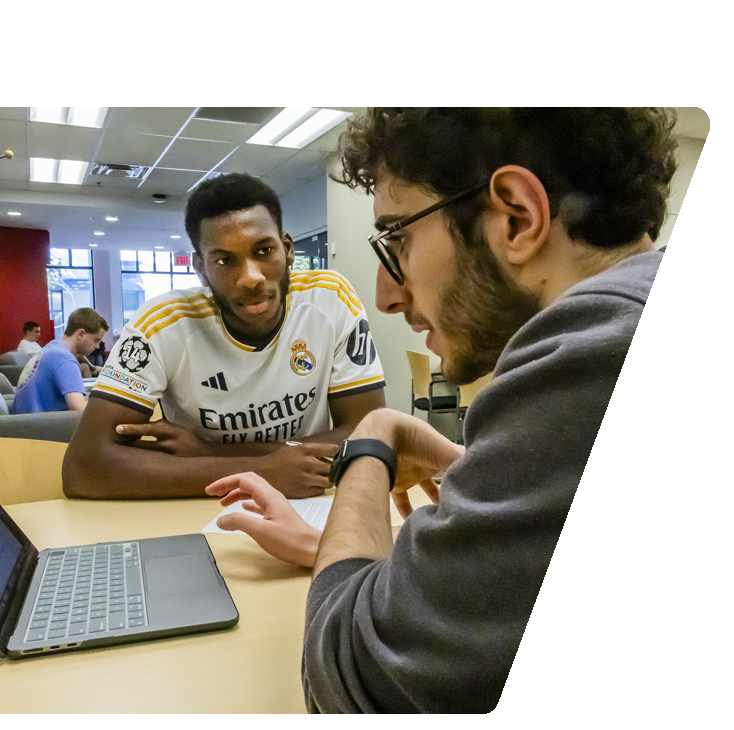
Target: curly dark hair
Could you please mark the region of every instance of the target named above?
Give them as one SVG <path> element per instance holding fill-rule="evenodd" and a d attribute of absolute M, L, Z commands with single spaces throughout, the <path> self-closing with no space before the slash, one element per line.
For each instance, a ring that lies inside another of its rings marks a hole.
<path fill-rule="evenodd" d="M 364 116 L 351 119 L 347 130 L 341 135 L 338 153 L 344 170 L 332 178 L 351 187 L 373 192 L 376 178 L 383 166 L 392 176 L 425 187 L 443 198 L 489 180 L 496 169 L 513 163 L 531 170 L 546 188 L 553 217 L 560 214 L 570 237 L 601 248 L 615 248 L 637 240 L 646 233 L 655 241 L 664 222 L 671 180 L 676 170 L 673 110 L 656 108 L 371 108 Z M 476 195 L 467 204 L 455 203 L 445 210 L 450 220 L 463 233 L 471 227 L 466 206 L 470 204 L 474 221 L 487 201 Z"/>
<path fill-rule="evenodd" d="M 278 196 L 270 187 L 256 177 L 239 173 L 226 174 L 201 183 L 194 191 L 187 202 L 185 218 L 185 228 L 195 250 L 199 253 L 200 227 L 202 220 L 262 205 L 268 210 L 278 229 L 279 234 L 282 234 L 282 210 Z"/>

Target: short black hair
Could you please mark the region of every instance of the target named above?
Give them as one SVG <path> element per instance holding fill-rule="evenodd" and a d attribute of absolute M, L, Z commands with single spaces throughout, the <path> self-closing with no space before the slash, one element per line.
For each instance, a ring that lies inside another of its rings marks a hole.
<path fill-rule="evenodd" d="M 38 323 L 34 321 L 26 321 L 23 326 L 23 330 L 24 334 L 35 329 L 35 328 L 40 327 L 39 323 Z"/>
<path fill-rule="evenodd" d="M 190 197 L 186 206 L 185 223 L 186 230 L 195 250 L 199 253 L 200 233 L 200 225 L 203 220 L 262 205 L 268 210 L 278 229 L 278 233 L 282 235 L 282 210 L 277 194 L 267 185 L 256 177 L 239 173 L 231 173 L 208 180 L 198 185 Z"/>
<path fill-rule="evenodd" d="M 552 215 L 560 215 L 570 237 L 600 248 L 615 248 L 637 241 L 646 233 L 656 241 L 666 216 L 671 181 L 676 169 L 673 110 L 660 108 L 539 108 L 372 108 L 363 116 L 350 119 L 347 131 L 341 135 L 339 154 L 344 168 L 337 181 L 371 192 L 382 169 L 408 183 L 424 186 L 443 198 L 489 181 L 499 167 L 514 164 L 527 168 L 537 176 L 547 192 Z M 487 201 L 477 194 L 463 203 L 455 203 L 444 210 L 460 232 L 468 229 Z"/>

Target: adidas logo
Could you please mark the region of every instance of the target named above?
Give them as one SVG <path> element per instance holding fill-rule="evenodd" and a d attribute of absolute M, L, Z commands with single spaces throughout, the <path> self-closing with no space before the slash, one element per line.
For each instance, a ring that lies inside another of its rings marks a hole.
<path fill-rule="evenodd" d="M 210 387 L 214 389 L 220 389 L 224 391 L 228 391 L 226 383 L 223 372 L 220 372 L 215 375 L 217 376 L 212 376 L 207 380 L 202 381 L 201 385 L 205 387 Z"/>

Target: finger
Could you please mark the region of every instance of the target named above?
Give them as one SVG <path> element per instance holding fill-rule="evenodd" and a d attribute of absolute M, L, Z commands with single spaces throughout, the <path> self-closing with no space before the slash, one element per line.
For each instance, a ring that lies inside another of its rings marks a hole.
<path fill-rule="evenodd" d="M 433 504 L 439 504 L 439 491 L 437 485 L 433 479 L 426 479 L 419 483 L 424 492 L 430 499 Z"/>
<path fill-rule="evenodd" d="M 250 516 L 244 513 L 230 513 L 219 517 L 216 524 L 220 529 L 228 531 L 241 531 L 251 536 L 257 540 L 259 535 L 261 535 L 263 530 L 263 525 L 269 525 L 264 529 L 268 529 L 272 526 L 263 519 Z"/>
<path fill-rule="evenodd" d="M 405 519 L 412 513 L 412 506 L 407 493 L 403 492 L 401 493 L 394 493 L 392 496 L 393 502 L 400 515 Z"/>
<path fill-rule="evenodd" d="M 250 500 L 244 500 L 241 504 L 243 509 L 249 512 L 256 514 L 263 515 L 263 511 L 261 507 L 257 505 L 254 501 Z"/>
<path fill-rule="evenodd" d="M 244 487 L 250 482 L 246 480 L 246 476 L 252 474 L 249 472 L 237 474 L 227 476 L 213 482 L 205 488 L 205 492 L 211 496 L 221 496 L 239 488 Z M 249 493 L 243 498 L 249 498 Z"/>
<path fill-rule="evenodd" d="M 309 463 L 309 470 L 312 475 L 326 478 L 329 476 L 331 468 L 331 463 L 327 461 L 319 459 L 315 459 Z"/>
<path fill-rule="evenodd" d="M 155 423 L 139 424 L 120 424 L 116 426 L 116 433 L 126 436 L 132 436 L 139 437 L 145 435 L 151 435 L 156 436 L 155 432 L 159 429 L 155 428 Z"/>
<path fill-rule="evenodd" d="M 163 441 L 154 440 L 156 441 L 138 439 L 132 443 L 132 446 L 142 449 L 172 454 L 173 450 L 170 445 Z"/>
<path fill-rule="evenodd" d="M 309 454 L 315 456 L 320 459 L 333 459 L 335 456 L 339 448 L 338 444 L 313 443 L 303 444 Z"/>
<path fill-rule="evenodd" d="M 227 507 L 238 502 L 251 499 L 251 495 L 250 494 L 239 489 L 236 489 L 223 496 L 220 500 L 220 504 L 225 507 Z"/>

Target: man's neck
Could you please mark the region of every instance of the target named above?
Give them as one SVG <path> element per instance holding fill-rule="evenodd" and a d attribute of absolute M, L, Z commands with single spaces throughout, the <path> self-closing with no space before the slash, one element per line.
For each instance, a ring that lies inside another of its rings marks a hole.
<path fill-rule="evenodd" d="M 75 340 L 71 337 L 64 335 L 59 339 L 76 358 L 77 355 L 75 344 Z"/>
<path fill-rule="evenodd" d="M 275 336 L 282 326 L 285 313 L 285 301 L 282 302 L 281 313 L 276 325 L 266 336 L 257 338 L 238 329 L 239 321 L 237 318 L 220 308 L 223 323 L 228 333 L 236 340 L 242 344 L 252 347 L 259 348 L 268 344 Z"/>
<path fill-rule="evenodd" d="M 536 281 L 537 291 L 543 308 L 548 306 L 566 291 L 580 282 L 597 275 L 632 256 L 654 251 L 654 245 L 646 233 L 642 238 L 632 244 L 608 250 L 573 241 L 567 238 L 558 240 L 553 248 L 554 259 L 545 269 L 547 275 L 538 273 Z M 551 253 L 549 248 L 546 253 Z M 538 270 L 543 271 L 543 266 Z"/>

